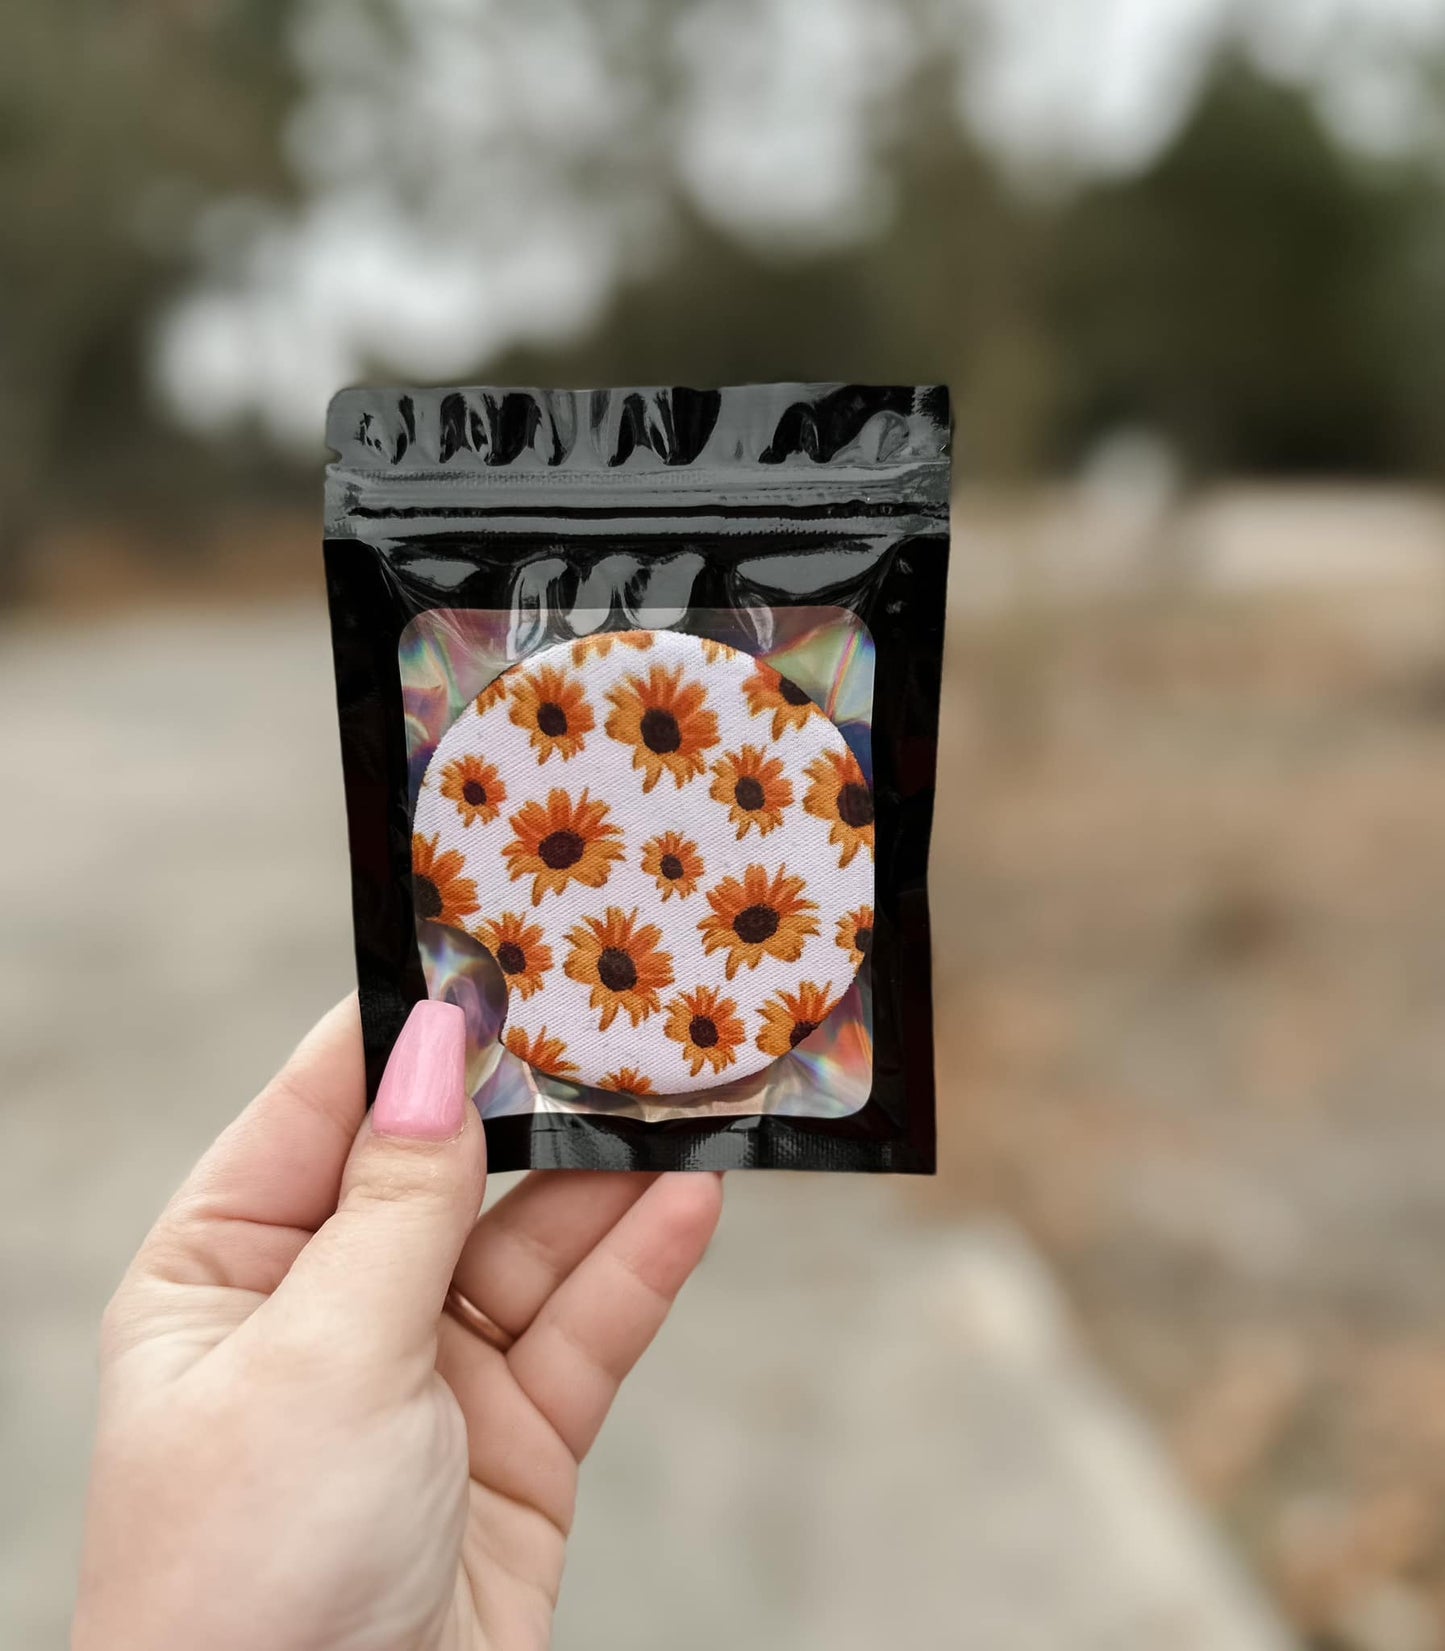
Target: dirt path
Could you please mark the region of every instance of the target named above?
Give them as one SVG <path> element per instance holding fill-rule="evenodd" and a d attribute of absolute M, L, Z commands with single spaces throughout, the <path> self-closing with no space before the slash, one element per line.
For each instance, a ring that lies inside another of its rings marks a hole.
<path fill-rule="evenodd" d="M 989 1222 L 918 1219 L 916 1201 L 896 1186 L 839 1178 L 734 1177 L 723 1237 L 591 1461 L 557 1643 L 564 1648 L 796 1651 L 975 1646 L 997 1651 L 1278 1651 L 1285 1643 L 1180 1494 L 1152 1441 L 1075 1345 L 1051 1283 L 1012 1229 Z M 0 1118 L 0 1640 L 12 1651 L 57 1645 L 69 1601 L 91 1402 L 96 1315 L 150 1215 L 198 1151 L 351 976 L 341 809 L 323 619 L 303 609 L 214 617 L 183 616 L 0 638 L 0 763 L 13 803 L 0 820 L 0 995 L 5 1007 Z"/>

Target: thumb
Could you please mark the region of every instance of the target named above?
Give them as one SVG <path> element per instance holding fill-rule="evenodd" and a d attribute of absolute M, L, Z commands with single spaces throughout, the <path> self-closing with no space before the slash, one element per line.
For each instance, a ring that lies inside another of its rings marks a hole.
<path fill-rule="evenodd" d="M 414 1006 L 389 1059 L 373 1109 L 358 1131 L 343 1173 L 338 1208 L 304 1248 L 258 1318 L 267 1317 L 269 1332 L 346 1348 L 352 1357 L 384 1364 L 434 1356 L 437 1322 L 463 1245 L 479 1215 L 485 1179 L 485 1134 L 465 1084 L 465 1019 L 462 1009 L 440 1001 L 421 1001 Z"/>

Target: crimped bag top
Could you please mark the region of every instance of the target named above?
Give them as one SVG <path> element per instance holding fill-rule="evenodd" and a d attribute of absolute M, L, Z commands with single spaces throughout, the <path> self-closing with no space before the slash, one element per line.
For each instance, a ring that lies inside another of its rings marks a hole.
<path fill-rule="evenodd" d="M 765 663 L 719 643 L 676 631 L 610 632 L 545 648 L 498 676 L 445 732 L 426 770 L 414 815 L 413 894 L 418 916 L 463 929 L 491 952 L 509 989 L 504 1041 L 510 1051 L 542 1072 L 590 1086 L 639 1094 L 688 1093 L 750 1075 L 800 1045 L 841 1000 L 870 946 L 873 915 L 874 804 L 863 773 L 838 729 L 804 692 Z"/>

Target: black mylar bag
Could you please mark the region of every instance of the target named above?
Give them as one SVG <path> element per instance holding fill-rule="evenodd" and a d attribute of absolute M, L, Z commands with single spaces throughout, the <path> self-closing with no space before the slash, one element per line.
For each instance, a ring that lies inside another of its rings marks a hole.
<path fill-rule="evenodd" d="M 778 384 L 703 390 L 354 389 L 330 405 L 325 549 L 348 814 L 358 975 L 370 1095 L 412 1004 L 429 994 L 459 1004 L 468 1018 L 468 1082 L 485 1119 L 492 1168 L 934 1170 L 935 1142 L 927 860 L 933 808 L 948 555 L 949 405 L 943 388 Z"/>

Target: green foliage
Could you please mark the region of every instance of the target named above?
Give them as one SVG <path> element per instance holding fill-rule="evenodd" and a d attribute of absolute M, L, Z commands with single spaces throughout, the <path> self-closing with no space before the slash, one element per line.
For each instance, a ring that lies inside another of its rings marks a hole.
<path fill-rule="evenodd" d="M 175 431 L 161 431 L 146 391 L 145 352 L 155 315 L 192 269 L 191 232 L 198 210 L 222 194 L 282 198 L 288 187 L 277 138 L 293 89 L 278 42 L 288 8 L 279 0 L 187 7 L 86 3 L 82 0 L 21 0 L 7 9 L 0 61 L 0 428 L 0 580 L 5 579 L 5 545 L 16 551 L 39 493 L 50 486 L 68 493 L 128 476 L 132 487 L 174 471 Z"/>
<path fill-rule="evenodd" d="M 664 39 L 679 17 L 670 0 L 640 0 L 589 16 L 633 116 L 613 147 L 566 154 L 568 174 L 596 199 L 648 197 L 655 234 L 586 336 L 455 364 L 448 377 L 520 382 L 714 382 L 792 376 L 952 383 L 966 464 L 980 473 L 1019 477 L 1073 462 L 1108 430 L 1137 423 L 1163 432 L 1194 471 L 1444 471 L 1445 217 L 1441 174 L 1420 159 L 1387 164 L 1350 153 L 1321 121 L 1308 90 L 1272 81 L 1232 54 L 1220 59 L 1177 137 L 1144 171 L 1046 201 L 1024 199 L 966 134 L 955 109 L 959 43 L 937 43 L 871 133 L 890 208 L 874 234 L 851 246 L 782 252 L 723 230 L 693 203 L 669 146 L 682 94 Z M 186 478 L 215 476 L 198 439 L 166 427 L 146 394 L 148 340 L 169 299 L 198 273 L 195 227 L 208 203 L 239 198 L 283 214 L 297 189 L 281 137 L 299 95 L 284 37 L 296 9 L 286 0 L 217 0 L 195 7 L 18 0 L 7 15 L 0 85 L 0 575 L 40 499 L 178 498 Z M 367 163 L 366 185 L 426 211 L 467 211 L 466 170 L 506 156 L 446 152 L 411 128 Z M 376 87 L 344 62 L 329 67 L 365 106 L 406 58 L 419 17 L 383 0 L 358 0 L 354 14 L 380 29 Z M 405 362 L 387 361 L 378 341 L 378 371 L 407 372 Z"/>
<path fill-rule="evenodd" d="M 593 384 L 664 382 L 707 384 L 789 378 L 952 383 L 973 460 L 996 474 L 1027 470 L 1043 443 L 1057 368 L 1042 322 L 1048 224 L 1012 201 L 998 175 L 960 130 L 945 80 L 931 76 L 910 88 L 911 118 L 885 158 L 892 184 L 893 208 L 880 233 L 856 246 L 808 254 L 772 255 L 721 231 L 681 203 L 674 205 L 671 245 L 646 276 L 623 285 L 600 321 L 585 337 L 551 346 L 514 350 L 478 369 L 490 381 Z"/>
<path fill-rule="evenodd" d="M 913 88 L 905 138 L 888 157 L 896 207 L 885 232 L 861 249 L 810 259 L 774 261 L 746 252 L 694 220 L 681 226 L 674 258 L 622 293 L 589 338 L 488 363 L 487 372 L 548 382 L 815 376 L 910 381 L 946 377 L 954 386 L 967 462 L 987 475 L 1020 475 L 1075 462 L 1094 440 L 1121 426 L 1145 425 L 1167 437 L 1192 471 L 1385 473 L 1445 469 L 1445 414 L 1440 405 L 1445 219 L 1440 181 L 1419 162 L 1373 163 L 1345 150 L 1322 123 L 1308 92 L 1267 79 L 1232 55 L 1221 60 L 1177 138 L 1138 176 L 1088 185 L 1057 205 L 1029 204 L 1008 193 L 929 87 Z"/>
<path fill-rule="evenodd" d="M 1232 58 L 1222 61 L 1188 124 L 1158 161 L 1139 177 L 1086 192 L 1059 218 L 1050 320 L 1068 361 L 1068 383 L 1058 414 L 1058 443 L 1066 453 L 1111 422 L 1143 423 L 1163 431 L 1196 468 L 1277 471 L 1392 471 L 1425 457 L 1404 385 L 1410 370 L 1396 332 L 1402 275 L 1420 225 L 1440 212 L 1438 192 L 1417 168 L 1369 164 L 1344 151 L 1323 127 L 1310 100 Z"/>

